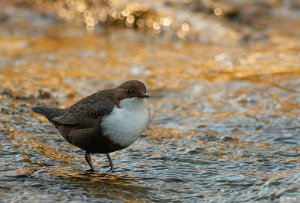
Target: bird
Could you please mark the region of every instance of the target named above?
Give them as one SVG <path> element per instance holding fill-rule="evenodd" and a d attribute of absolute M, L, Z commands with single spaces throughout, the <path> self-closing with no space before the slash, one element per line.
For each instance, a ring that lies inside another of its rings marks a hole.
<path fill-rule="evenodd" d="M 105 154 L 109 162 L 110 168 L 107 172 L 114 172 L 114 166 L 110 154 L 111 153 L 128 147 L 135 142 L 146 129 L 149 121 L 149 114 L 147 106 L 147 99 L 149 96 L 146 92 L 146 87 L 143 82 L 136 80 L 129 80 L 114 88 L 99 91 L 88 96 L 80 100 L 67 108 L 57 108 L 42 104 L 32 107 L 32 111 L 42 115 L 57 128 L 59 132 L 66 141 L 75 146 L 85 151 L 85 159 L 90 167 L 89 172 L 96 172 L 91 159 L 91 155 L 96 153 Z"/>

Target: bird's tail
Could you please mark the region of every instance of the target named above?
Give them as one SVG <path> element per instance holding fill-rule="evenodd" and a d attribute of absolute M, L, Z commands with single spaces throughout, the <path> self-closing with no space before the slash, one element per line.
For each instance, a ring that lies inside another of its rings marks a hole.
<path fill-rule="evenodd" d="M 45 105 L 41 104 L 40 105 L 33 107 L 32 106 L 32 111 L 33 111 L 44 116 L 51 122 L 53 122 L 53 120 L 52 119 L 57 116 L 59 116 L 63 114 L 63 109 L 60 109 Z"/>

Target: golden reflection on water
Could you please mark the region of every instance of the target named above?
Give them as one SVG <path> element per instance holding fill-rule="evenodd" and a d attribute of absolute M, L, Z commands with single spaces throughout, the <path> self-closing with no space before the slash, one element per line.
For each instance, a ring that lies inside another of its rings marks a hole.
<path fill-rule="evenodd" d="M 128 79 L 139 79 L 145 82 L 153 98 L 148 100 L 152 119 L 149 128 L 145 133 L 153 142 L 157 142 L 161 150 L 167 149 L 170 142 L 176 143 L 175 149 L 183 150 L 183 154 L 197 155 L 221 162 L 268 162 L 276 151 L 269 142 L 242 141 L 246 134 L 241 131 L 244 125 L 249 128 L 250 133 L 255 134 L 264 126 L 247 126 L 247 121 L 234 129 L 227 135 L 227 120 L 238 118 L 234 122 L 238 122 L 245 117 L 256 119 L 258 124 L 264 123 L 255 116 L 268 115 L 271 119 L 282 116 L 294 118 L 299 114 L 299 103 L 297 99 L 300 72 L 299 65 L 299 38 L 288 30 L 279 30 L 277 21 L 271 21 L 272 31 L 268 40 L 255 42 L 247 45 L 235 44 L 231 45 L 190 42 L 142 36 L 130 30 L 114 30 L 110 33 L 86 33 L 75 25 L 57 25 L 43 29 L 43 34 L 35 36 L 21 33 L 13 35 L 0 36 L 0 52 L 3 59 L 0 64 L 0 76 L 1 86 L 0 93 L 1 131 L 9 142 L 9 146 L 22 153 L 17 159 L 18 163 L 30 163 L 14 170 L 13 174 L 27 174 L 39 176 L 46 174 L 62 179 L 80 182 L 87 191 L 92 190 L 97 197 L 116 198 L 129 202 L 136 191 L 142 191 L 136 195 L 147 194 L 147 187 L 140 183 L 142 177 L 125 172 L 113 174 L 97 173 L 82 173 L 87 167 L 82 155 L 78 154 L 75 147 L 65 144 L 60 144 L 63 140 L 44 118 L 30 112 L 29 108 L 39 102 L 61 107 L 65 107 L 85 96 L 101 89 L 110 88 Z M 94 30 L 97 24 L 112 21 L 123 26 L 152 29 L 158 33 L 167 27 L 176 26 L 178 38 L 186 38 L 194 29 L 187 21 L 175 26 L 175 20 L 171 15 L 159 15 L 143 4 L 127 4 L 119 9 L 114 8 L 96 15 L 84 1 L 55 1 L 55 7 L 61 17 L 69 21 L 79 15 L 88 29 Z M 257 176 L 265 180 L 284 177 L 294 173 L 290 171 L 275 172 L 267 174 L 258 169 L 253 168 L 243 174 Z M 276 159 L 278 164 L 295 163 L 300 161 L 299 157 L 288 156 L 284 159 Z M 162 160 L 174 158 L 171 153 L 166 157 L 161 151 L 153 151 L 150 155 Z M 114 192 L 104 195 L 95 189 L 100 185 Z M 300 152 L 300 147 L 284 149 L 286 154 Z M 225 125 L 220 127 L 224 132 L 217 131 L 219 126 L 207 130 L 207 126 L 222 123 Z M 224 15 L 217 7 L 213 11 L 216 16 Z M 150 150 L 142 140 L 140 150 Z M 150 171 L 155 162 L 151 160 L 146 168 Z M 204 172 L 208 169 L 192 168 L 191 171 Z M 244 155 L 245 151 L 263 158 Z M 292 22 L 291 27 L 298 27 L 300 22 Z M 104 160 L 94 164 L 102 167 Z M 187 187 L 186 185 L 176 185 L 177 189 Z M 35 28 L 24 25 L 24 29 L 30 30 Z M 200 166 L 202 161 L 192 160 Z M 135 171 L 135 167 L 128 166 L 129 170 Z M 1 151 L 8 146 L 0 146 Z M 224 175 L 231 175 L 227 170 Z M 231 140 L 226 142 L 226 136 Z"/>
<path fill-rule="evenodd" d="M 45 87 L 49 88 L 53 87 L 63 89 L 64 93 L 75 91 L 65 83 L 65 78 L 70 78 L 79 79 L 85 77 L 97 80 L 110 80 L 113 68 L 113 77 L 118 80 L 125 78 L 133 78 L 138 77 L 148 83 L 153 89 L 157 89 L 165 87 L 172 89 L 181 89 L 187 86 L 189 81 L 203 79 L 214 80 L 248 79 L 252 80 L 256 75 L 285 74 L 299 74 L 299 60 L 297 54 L 297 49 L 284 48 L 279 46 L 268 49 L 257 47 L 239 47 L 231 48 L 224 46 L 215 46 L 207 44 L 202 44 L 198 46 L 188 43 L 181 43 L 177 42 L 169 45 L 158 43 L 154 45 L 153 49 L 146 48 L 146 44 L 142 42 L 128 41 L 124 44 L 124 39 L 114 39 L 113 45 L 103 37 L 90 35 L 91 36 L 77 37 L 37 38 L 33 39 L 21 37 L 22 38 L 8 37 L 1 40 L 6 42 L 11 41 L 16 43 L 27 42 L 26 46 L 13 49 L 2 44 L 3 52 L 5 51 L 4 57 L 24 61 L 16 68 L 9 64 L 2 68 L 0 78 L 3 82 L 3 86 L 8 88 L 13 89 L 12 85 L 16 85 L 4 78 L 9 78 L 19 84 L 25 89 Z M 97 56 L 73 58 L 83 50 L 92 50 L 96 52 L 106 52 L 106 57 L 102 58 Z M 128 67 L 136 64 L 143 64 L 143 71 L 147 71 L 147 76 L 143 72 L 133 75 Z M 229 56 L 216 61 L 214 58 L 220 54 L 228 52 Z M 226 61 L 235 61 L 236 65 L 226 68 Z M 53 52 L 55 59 L 48 58 L 47 53 Z M 278 52 L 285 53 L 282 57 L 278 57 Z M 32 75 L 34 75 L 33 80 L 28 80 Z M 31 58 L 38 55 L 41 57 Z M 122 52 L 127 53 L 120 56 Z M 40 74 L 42 69 L 43 74 Z"/>

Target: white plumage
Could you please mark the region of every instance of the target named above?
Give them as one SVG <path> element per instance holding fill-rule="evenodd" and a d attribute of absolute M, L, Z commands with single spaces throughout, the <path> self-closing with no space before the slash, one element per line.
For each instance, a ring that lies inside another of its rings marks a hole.
<path fill-rule="evenodd" d="M 101 125 L 104 135 L 108 136 L 112 142 L 116 143 L 123 147 L 129 147 L 132 143 L 136 141 L 141 134 L 146 128 L 148 124 L 149 118 L 149 114 L 147 108 L 147 101 L 148 100 L 134 97 L 132 98 L 128 98 L 121 100 L 120 105 L 121 109 L 115 106 L 112 112 L 108 115 L 103 118 Z"/>

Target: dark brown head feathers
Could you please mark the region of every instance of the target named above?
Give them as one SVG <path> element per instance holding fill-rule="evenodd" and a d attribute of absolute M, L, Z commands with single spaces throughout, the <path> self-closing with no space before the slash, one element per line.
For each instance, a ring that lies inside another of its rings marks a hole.
<path fill-rule="evenodd" d="M 137 80 L 129 80 L 131 81 L 127 81 L 122 84 L 114 89 L 115 91 L 115 98 L 118 102 L 119 101 L 123 99 L 136 97 L 139 98 L 145 98 L 149 97 L 146 93 L 146 88 L 145 84 Z"/>
<path fill-rule="evenodd" d="M 116 88 L 120 88 L 135 92 L 140 92 L 145 94 L 146 92 L 146 87 L 144 83 L 140 81 L 136 80 L 131 80 L 127 81 L 123 83 L 119 86 Z"/>

